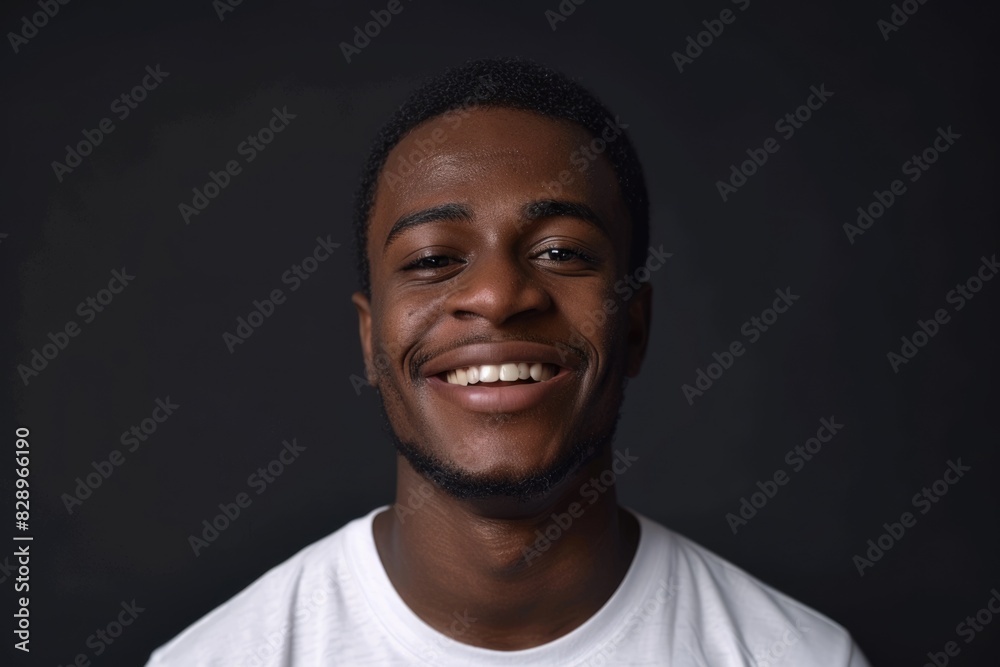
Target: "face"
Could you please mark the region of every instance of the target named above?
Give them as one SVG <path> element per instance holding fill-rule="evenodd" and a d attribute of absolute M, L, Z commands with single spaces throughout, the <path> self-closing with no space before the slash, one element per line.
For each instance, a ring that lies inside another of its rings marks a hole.
<path fill-rule="evenodd" d="M 638 373 L 649 330 L 649 285 L 623 303 L 621 285 L 628 269 L 630 223 L 611 164 L 599 156 L 582 170 L 571 159 L 592 137 L 577 125 L 511 109 L 480 109 L 431 119 L 415 129 L 392 150 L 379 180 L 368 229 L 371 299 L 358 292 L 354 297 L 369 380 L 377 387 L 398 448 L 418 471 L 428 474 L 456 496 L 533 495 L 569 476 L 578 464 L 611 441 L 627 378 Z"/>

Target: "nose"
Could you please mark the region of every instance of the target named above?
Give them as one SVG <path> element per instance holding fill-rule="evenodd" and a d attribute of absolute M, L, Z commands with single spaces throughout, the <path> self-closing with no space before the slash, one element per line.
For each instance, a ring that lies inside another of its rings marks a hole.
<path fill-rule="evenodd" d="M 551 296 L 533 273 L 534 269 L 528 261 L 498 250 L 490 250 L 473 259 L 457 279 L 457 286 L 449 299 L 448 308 L 455 317 L 468 319 L 483 318 L 495 326 L 502 325 L 512 319 L 530 313 L 542 313 L 552 306 Z"/>

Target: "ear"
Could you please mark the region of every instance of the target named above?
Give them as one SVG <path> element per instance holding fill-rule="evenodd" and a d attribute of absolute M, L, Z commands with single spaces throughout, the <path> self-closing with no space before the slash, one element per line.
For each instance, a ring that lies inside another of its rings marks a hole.
<path fill-rule="evenodd" d="M 628 306 L 627 361 L 626 377 L 636 377 L 639 373 L 648 345 L 652 311 L 652 285 L 647 282 L 642 284 L 633 296 L 631 302 Z"/>
<path fill-rule="evenodd" d="M 371 308 L 369 299 L 363 292 L 355 292 L 352 296 L 352 300 L 358 312 L 358 318 L 359 334 L 365 365 L 367 378 L 370 385 L 375 386 L 375 378 L 373 360 L 371 330 Z"/>

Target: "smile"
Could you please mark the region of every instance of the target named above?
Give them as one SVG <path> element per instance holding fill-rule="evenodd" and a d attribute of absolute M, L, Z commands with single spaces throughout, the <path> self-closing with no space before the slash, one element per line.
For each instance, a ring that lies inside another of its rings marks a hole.
<path fill-rule="evenodd" d="M 511 362 L 502 364 L 475 365 L 454 369 L 441 374 L 448 383 L 465 386 L 480 383 L 504 383 L 497 386 L 509 386 L 515 384 L 542 382 L 550 380 L 558 373 L 559 369 L 557 365 L 544 363 Z"/>
<path fill-rule="evenodd" d="M 541 405 L 569 386 L 569 381 L 574 374 L 565 368 L 558 368 L 558 373 L 544 380 L 528 380 L 480 382 L 471 384 L 454 383 L 440 375 L 435 375 L 428 378 L 428 387 L 437 395 L 443 399 L 469 411 L 494 413 L 501 412 L 516 412 L 530 409 Z M 457 374 L 457 370 L 446 374 Z"/>
<path fill-rule="evenodd" d="M 461 346 L 430 359 L 421 369 L 429 388 L 435 395 L 464 409 L 477 412 L 515 412 L 529 409 L 551 400 L 571 387 L 571 380 L 578 373 L 579 356 L 552 346 L 522 341 Z"/>

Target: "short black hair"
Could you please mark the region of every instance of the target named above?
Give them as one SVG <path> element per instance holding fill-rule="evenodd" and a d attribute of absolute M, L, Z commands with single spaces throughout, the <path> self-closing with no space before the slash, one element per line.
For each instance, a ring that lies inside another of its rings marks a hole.
<path fill-rule="evenodd" d="M 378 133 L 369 153 L 355 196 L 354 215 L 357 269 L 362 292 L 370 298 L 370 268 L 366 249 L 368 224 L 380 175 L 391 151 L 409 132 L 425 121 L 458 109 L 481 108 L 508 108 L 534 112 L 548 117 L 570 121 L 586 129 L 596 139 L 615 117 L 592 93 L 563 74 L 530 60 L 508 57 L 472 60 L 461 66 L 451 68 L 414 90 Z M 620 192 L 631 219 L 632 231 L 629 267 L 630 272 L 644 263 L 649 236 L 649 212 L 648 195 L 641 163 L 627 134 L 623 128 L 619 137 L 607 142 L 603 153 L 614 168 Z"/>

